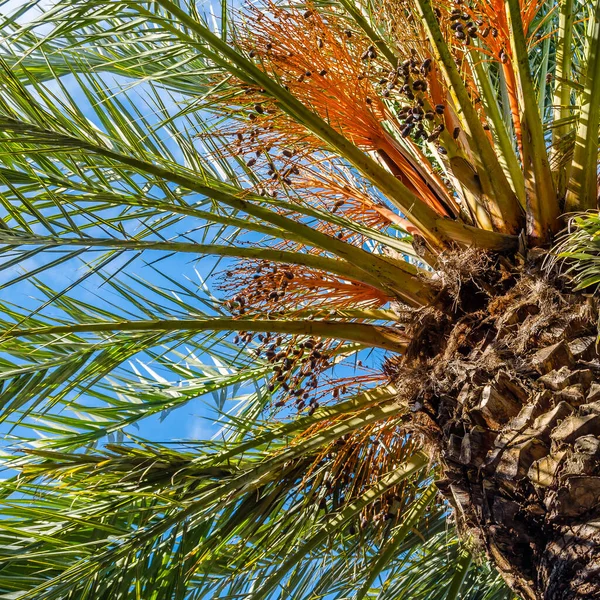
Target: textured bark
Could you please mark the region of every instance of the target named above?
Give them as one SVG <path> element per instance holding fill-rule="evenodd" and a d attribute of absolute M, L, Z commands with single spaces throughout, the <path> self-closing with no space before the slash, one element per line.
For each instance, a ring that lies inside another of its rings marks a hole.
<path fill-rule="evenodd" d="M 509 585 L 526 600 L 574 600 L 600 598 L 600 362 L 595 345 L 597 309 L 593 300 L 559 291 L 556 283 L 545 280 L 536 268 L 493 281 L 484 277 L 479 286 L 463 288 L 454 297 L 454 314 L 424 315 L 406 327 L 421 336 L 402 363 L 388 365 L 398 379 L 408 378 L 410 373 L 429 374 L 428 384 L 413 396 L 414 424 L 436 445 L 444 473 L 437 485 L 455 509 L 459 529 L 477 543 L 493 561 Z M 422 333 L 435 322 L 438 326 L 438 335 Z M 488 290 L 494 286 L 504 292 L 495 298 Z M 443 350 L 432 354 L 431 347 Z"/>

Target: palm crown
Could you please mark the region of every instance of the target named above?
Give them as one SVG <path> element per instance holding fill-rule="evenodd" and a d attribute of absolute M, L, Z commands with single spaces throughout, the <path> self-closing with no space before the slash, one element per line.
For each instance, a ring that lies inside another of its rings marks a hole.
<path fill-rule="evenodd" d="M 438 493 L 440 421 L 424 413 L 417 394 L 432 359 L 466 352 L 449 324 L 475 313 L 468 297 L 502 297 L 530 254 L 551 245 L 566 222 L 560 215 L 596 208 L 600 87 L 600 2 L 526 1 L 339 0 L 290 6 L 269 2 L 204 15 L 188 0 L 122 1 L 61 1 L 31 20 L 28 4 L 3 22 L 0 122 L 3 271 L 27 264 L 25 273 L 9 277 L 2 286 L 32 284 L 42 298 L 35 310 L 8 296 L 2 319 L 2 418 L 12 431 L 2 498 L 0 591 L 8 598 L 458 598 L 514 598 L 474 545 L 464 524 L 462 545 L 454 533 L 455 516 Z M 131 426 L 211 392 L 224 424 L 219 439 L 187 445 L 140 439 Z M 559 251 L 576 259 L 569 276 L 585 288 L 596 284 L 597 218 L 590 214 L 578 218 Z M 54 289 L 48 276 L 82 259 L 86 268 L 64 289 Z M 207 256 L 199 285 L 190 281 L 188 261 Z M 79 292 L 89 282 L 103 282 L 93 298 Z M 505 577 L 521 594 L 528 586 Z"/>

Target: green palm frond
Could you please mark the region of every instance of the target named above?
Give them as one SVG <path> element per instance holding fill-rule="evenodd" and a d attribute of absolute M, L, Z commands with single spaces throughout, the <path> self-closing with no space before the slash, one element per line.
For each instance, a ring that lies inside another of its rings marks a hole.
<path fill-rule="evenodd" d="M 600 281 L 600 219 L 596 212 L 584 214 L 571 218 L 569 222 L 569 230 L 563 236 L 555 248 L 554 261 L 561 261 L 564 266 L 564 272 L 572 276 L 577 283 L 577 288 L 594 294 Z"/>
<path fill-rule="evenodd" d="M 408 453 L 401 464 L 374 484 L 336 511 L 336 504 L 342 502 L 334 487 L 331 497 L 325 494 L 327 481 L 332 481 L 332 461 L 314 462 L 313 453 L 341 434 L 348 434 L 365 417 L 358 411 L 359 418 L 341 419 L 333 432 L 326 428 L 290 449 L 278 442 L 241 443 L 245 450 L 238 453 L 234 445 L 209 444 L 210 452 L 200 461 L 197 450 L 154 447 L 140 440 L 132 445 L 107 446 L 103 451 L 84 455 L 35 448 L 9 466 L 20 469 L 23 474 L 5 484 L 5 491 L 19 490 L 19 500 L 4 499 L 3 535 L 11 538 L 11 553 L 6 557 L 1 579 L 4 591 L 18 590 L 20 577 L 28 577 L 32 591 L 21 597 L 52 598 L 74 593 L 80 597 L 130 597 L 130 589 L 137 589 L 141 597 L 227 597 L 241 593 L 253 597 L 279 597 L 282 593 L 299 598 L 342 593 L 350 585 L 358 585 L 367 574 L 391 570 L 401 575 L 414 563 L 423 566 L 436 555 L 443 558 L 436 572 L 452 582 L 453 561 L 461 561 L 454 539 L 444 532 L 444 508 L 429 506 L 433 497 L 425 457 Z M 394 514 L 403 515 L 398 524 L 384 531 L 359 515 L 390 489 L 396 489 L 408 478 L 405 489 L 391 509 Z M 488 597 L 508 597 L 488 576 Z M 432 580 L 410 583 L 430 590 Z M 377 548 L 385 549 L 393 543 L 394 553 L 378 554 Z M 368 578 L 362 585 L 372 589 L 375 577 Z M 348 569 L 348 564 L 359 559 L 359 569 Z M 314 414 L 313 424 L 326 416 Z"/>

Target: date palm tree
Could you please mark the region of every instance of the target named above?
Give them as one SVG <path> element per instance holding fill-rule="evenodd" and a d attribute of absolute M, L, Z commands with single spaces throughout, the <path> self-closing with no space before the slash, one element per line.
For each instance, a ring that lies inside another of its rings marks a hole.
<path fill-rule="evenodd" d="M 570 600 L 600 597 L 600 363 L 596 348 L 599 221 L 597 214 L 600 104 L 600 0 L 330 0 L 203 7 L 190 0 L 65 0 L 41 7 L 33 0 L 2 20 L 0 107 L 1 262 L 5 294 L 1 338 L 1 415 L 6 433 L 2 495 L 0 590 L 4 599 L 385 598 Z M 223 428 L 212 441 L 179 442 L 167 429 L 169 411 L 209 396 Z M 136 426 L 165 417 L 157 439 L 143 439 Z"/>

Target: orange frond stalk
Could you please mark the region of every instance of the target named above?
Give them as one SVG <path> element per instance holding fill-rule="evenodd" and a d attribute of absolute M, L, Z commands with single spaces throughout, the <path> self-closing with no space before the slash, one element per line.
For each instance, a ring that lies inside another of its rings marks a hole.
<path fill-rule="evenodd" d="M 320 505 L 321 509 L 335 508 L 335 502 L 348 501 L 358 497 L 384 475 L 396 468 L 415 451 L 415 443 L 406 437 L 402 418 L 395 417 L 382 422 L 367 426 L 351 434 L 346 435 L 327 446 L 317 455 L 306 477 L 307 480 L 324 458 L 328 458 L 328 471 L 324 481 L 325 493 Z M 373 522 L 397 520 L 402 514 L 404 506 L 411 502 L 414 491 L 406 481 L 391 489 L 376 502 L 361 511 L 360 527 L 366 527 Z M 317 434 L 323 424 L 305 433 L 303 437 Z"/>
<path fill-rule="evenodd" d="M 474 24 L 473 32 L 479 41 L 479 52 L 489 55 L 490 59 L 499 64 L 503 73 L 512 117 L 515 136 L 519 150 L 522 151 L 522 129 L 520 121 L 516 76 L 512 64 L 513 58 L 510 40 L 511 33 L 505 11 L 503 0 L 478 0 L 469 6 L 463 5 L 452 10 L 451 14 L 465 13 Z M 537 13 L 545 3 L 541 0 L 532 0 L 522 3 L 522 16 L 524 31 L 528 31 L 529 27 Z M 454 37 L 460 35 L 459 31 L 454 31 Z M 530 39 L 534 36 L 536 32 L 530 32 Z"/>
<path fill-rule="evenodd" d="M 268 15 L 253 9 L 251 30 L 240 42 L 250 55 L 260 60 L 263 66 L 287 87 L 292 94 L 326 120 L 336 129 L 360 148 L 376 152 L 387 157 L 386 165 L 392 163 L 392 172 L 410 190 L 442 215 L 456 215 L 458 211 L 446 189 L 432 172 L 427 172 L 417 158 L 401 150 L 382 126 L 383 121 L 396 121 L 383 99 L 395 93 L 394 88 L 398 76 L 395 70 L 384 69 L 373 50 L 369 50 L 368 42 L 356 34 L 347 35 L 348 30 L 331 15 L 326 22 L 316 14 L 305 20 L 301 12 L 269 5 Z M 303 144 L 315 144 L 319 150 L 321 145 L 319 140 L 309 138 L 295 122 L 273 114 L 271 124 L 274 130 L 287 133 L 290 142 L 302 140 Z M 386 89 L 377 89 L 386 82 Z"/>
<path fill-rule="evenodd" d="M 318 208 L 336 213 L 360 223 L 370 228 L 383 230 L 392 224 L 403 228 L 408 231 L 415 229 L 408 222 L 372 196 L 367 186 L 359 186 L 359 182 L 350 178 L 345 178 L 340 171 L 333 165 L 320 164 L 315 167 L 302 169 L 299 176 L 294 179 L 294 188 L 304 203 L 311 204 Z"/>
<path fill-rule="evenodd" d="M 306 306 L 313 308 L 320 306 L 343 308 L 348 307 L 379 308 L 389 302 L 390 298 L 381 291 L 359 282 L 342 280 L 326 273 L 300 266 L 290 265 L 283 267 L 258 261 L 243 261 L 227 272 L 219 287 L 238 305 L 238 314 L 261 314 L 300 309 Z"/>

